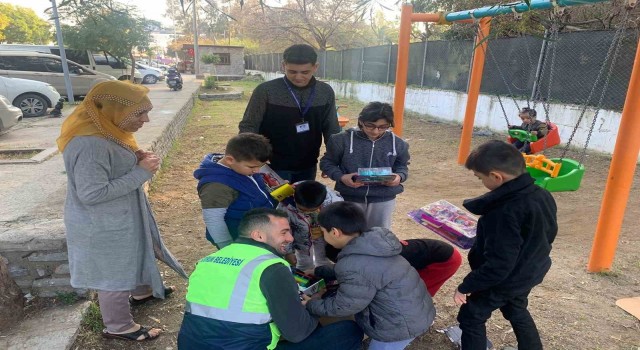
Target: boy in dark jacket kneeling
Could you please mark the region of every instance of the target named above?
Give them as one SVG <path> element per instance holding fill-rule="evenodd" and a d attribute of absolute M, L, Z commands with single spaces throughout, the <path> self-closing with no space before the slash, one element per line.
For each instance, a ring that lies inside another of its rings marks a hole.
<path fill-rule="evenodd" d="M 416 271 L 401 255 L 401 243 L 391 231 L 381 227 L 367 228 L 364 212 L 353 202 L 337 202 L 324 207 L 319 214 L 318 220 L 326 242 L 341 250 L 337 257 L 337 262 L 334 269 L 339 286 L 336 295 L 320 299 L 306 299 L 306 307 L 314 315 L 322 316 L 341 317 L 355 315 L 356 322 L 372 340 L 368 350 L 380 349 L 397 350 L 404 349 L 413 339 L 428 330 L 435 316 L 435 309 L 425 285 Z"/>
<path fill-rule="evenodd" d="M 465 164 L 490 192 L 478 197 L 464 201 L 463 206 L 473 213 L 481 216 L 478 222 L 476 242 L 469 252 L 468 259 L 472 271 L 463 280 L 455 292 L 454 301 L 461 306 L 458 317 L 462 334 L 462 350 L 486 349 L 486 322 L 494 310 L 499 309 L 512 326 L 518 342 L 518 349 L 542 349 L 542 344 L 535 324 L 527 308 L 529 292 L 541 282 L 551 266 L 550 250 L 557 233 L 556 204 L 550 193 L 534 184 L 534 180 L 526 171 L 524 159 L 517 149 L 502 141 L 494 140 L 481 145 L 471 152 Z"/>

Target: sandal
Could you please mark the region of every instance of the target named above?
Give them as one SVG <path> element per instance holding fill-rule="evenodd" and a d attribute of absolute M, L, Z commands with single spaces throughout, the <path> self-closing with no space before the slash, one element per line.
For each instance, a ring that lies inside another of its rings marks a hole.
<path fill-rule="evenodd" d="M 105 328 L 102 333 L 103 338 L 114 339 L 134 341 L 149 341 L 154 340 L 159 337 L 160 333 L 155 336 L 151 336 L 148 331 L 154 327 L 148 328 L 144 326 L 140 326 L 138 330 L 133 332 L 120 334 L 108 333 Z M 137 339 L 141 336 L 145 337 L 142 339 Z"/>
<path fill-rule="evenodd" d="M 131 306 L 138 306 L 150 301 L 161 298 L 157 298 L 152 295 L 151 295 L 141 299 L 136 299 L 132 296 L 129 297 L 129 301 Z M 174 292 L 174 287 L 164 287 L 164 290 L 165 298 L 167 297 Z"/>

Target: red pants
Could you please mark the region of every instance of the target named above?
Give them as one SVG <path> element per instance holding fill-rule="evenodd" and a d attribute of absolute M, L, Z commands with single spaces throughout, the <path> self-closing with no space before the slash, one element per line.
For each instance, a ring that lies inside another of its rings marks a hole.
<path fill-rule="evenodd" d="M 457 270 L 461 264 L 462 260 L 460 253 L 455 249 L 453 249 L 453 253 L 449 259 L 443 262 L 429 264 L 424 268 L 417 271 L 424 282 L 430 295 L 433 297 L 441 287 Z"/>

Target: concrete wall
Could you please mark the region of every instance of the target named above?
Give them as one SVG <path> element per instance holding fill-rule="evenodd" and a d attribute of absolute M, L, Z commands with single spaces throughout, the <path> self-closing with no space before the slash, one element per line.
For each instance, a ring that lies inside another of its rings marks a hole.
<path fill-rule="evenodd" d="M 54 297 L 57 293 L 74 291 L 70 284 L 70 280 L 64 223 L 62 219 L 35 221 L 24 227 L 6 230 L 0 237 L 0 257 L 8 266 L 10 275 L 21 288 L 23 292 L 46 297 Z M 195 101 L 195 93 L 187 101 L 164 128 L 158 137 L 151 142 L 149 149 L 164 159 L 171 148 L 174 140 L 180 135 Z M 74 290 L 79 294 L 84 294 L 85 290 Z"/>
<path fill-rule="evenodd" d="M 434 90 L 415 88 L 408 88 L 406 93 L 405 110 L 427 115 L 444 120 L 459 123 L 463 121 L 467 94 L 453 91 Z M 393 85 L 386 85 L 375 83 L 365 83 L 327 80 L 333 88 L 337 97 L 346 98 L 352 98 L 363 102 L 378 101 L 393 103 Z M 612 153 L 614 148 L 621 118 L 621 112 L 606 110 L 600 110 L 589 143 L 589 149 L 608 153 Z M 496 132 L 506 133 L 506 123 L 496 96 L 480 95 L 475 118 L 475 127 L 491 129 Z M 561 141 L 567 142 L 581 114 L 581 107 L 576 105 L 551 104 L 548 118 L 559 127 Z M 588 136 L 595 112 L 592 108 L 585 113 L 572 142 L 572 146 L 582 148 Z M 511 99 L 503 98 L 503 103 L 511 124 L 521 124 L 516 108 Z M 277 73 L 261 73 L 267 81 L 283 76 Z M 545 116 L 541 105 L 537 105 L 538 119 L 544 120 Z M 526 106 L 526 100 L 517 100 L 519 107 Z"/>
<path fill-rule="evenodd" d="M 210 46 L 199 46 L 199 55 L 207 54 L 226 53 L 230 53 L 230 60 L 231 64 L 229 65 L 215 64 L 215 74 L 213 69 L 214 65 L 201 63 L 200 68 L 203 73 L 208 73 L 218 75 L 237 75 L 244 76 L 244 48 L 240 47 Z"/>

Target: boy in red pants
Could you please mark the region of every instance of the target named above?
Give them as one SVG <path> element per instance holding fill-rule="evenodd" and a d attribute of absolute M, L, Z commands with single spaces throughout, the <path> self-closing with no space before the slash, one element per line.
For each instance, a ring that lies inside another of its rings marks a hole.
<path fill-rule="evenodd" d="M 403 246 L 401 254 L 418 272 L 421 278 L 424 282 L 432 298 L 444 283 L 456 272 L 461 264 L 462 260 L 460 253 L 451 245 L 442 241 L 430 239 L 412 239 L 400 241 Z"/>

